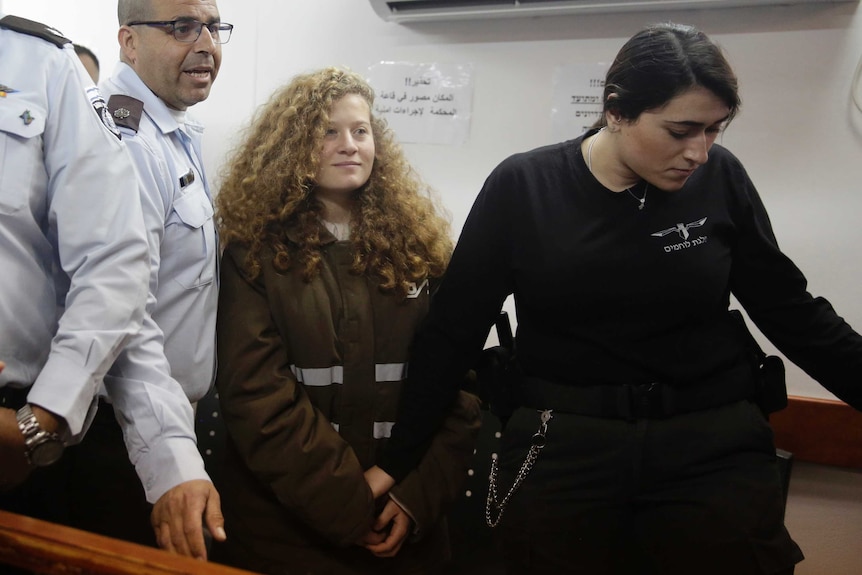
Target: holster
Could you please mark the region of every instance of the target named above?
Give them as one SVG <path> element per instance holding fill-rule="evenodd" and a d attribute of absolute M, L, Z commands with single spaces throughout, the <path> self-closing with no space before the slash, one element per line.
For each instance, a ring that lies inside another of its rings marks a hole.
<path fill-rule="evenodd" d="M 479 364 L 475 369 L 478 385 L 478 394 L 482 402 L 482 406 L 487 409 L 500 420 L 502 428 L 520 403 L 517 394 L 520 384 L 521 374 L 517 361 L 515 351 L 515 343 L 507 313 L 502 311 L 496 323 L 498 339 L 501 345 L 486 348 L 481 354 Z"/>
<path fill-rule="evenodd" d="M 757 403 L 765 415 L 784 409 L 788 404 L 784 363 L 780 357 L 771 355 L 764 355 L 759 370 Z"/>
<path fill-rule="evenodd" d="M 785 408 L 788 403 L 786 386 L 785 367 L 783 361 L 780 357 L 766 354 L 759 345 L 749 330 L 740 311 L 735 309 L 729 311 L 743 333 L 747 343 L 750 358 L 756 369 L 756 390 L 755 401 L 765 416 Z"/>

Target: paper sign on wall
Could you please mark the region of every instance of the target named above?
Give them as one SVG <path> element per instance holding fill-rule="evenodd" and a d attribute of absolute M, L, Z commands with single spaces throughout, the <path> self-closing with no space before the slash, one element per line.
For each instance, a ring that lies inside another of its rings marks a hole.
<path fill-rule="evenodd" d="M 471 115 L 472 89 L 472 65 L 429 63 L 382 62 L 368 68 L 368 79 L 376 94 L 374 109 L 375 115 L 384 118 L 402 143 L 461 145 L 468 141 Z"/>
<path fill-rule="evenodd" d="M 563 141 L 577 137 L 591 127 L 602 115 L 602 99 L 606 73 L 608 68 L 607 64 L 600 63 L 596 64 L 579 64 L 556 67 L 554 75 L 551 115 L 551 134 L 553 141 Z"/>

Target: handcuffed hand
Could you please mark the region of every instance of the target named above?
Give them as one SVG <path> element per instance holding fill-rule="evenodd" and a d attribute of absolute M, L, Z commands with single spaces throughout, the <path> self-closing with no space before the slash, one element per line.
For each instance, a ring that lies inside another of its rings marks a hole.
<path fill-rule="evenodd" d="M 389 499 L 377 519 L 372 531 L 363 538 L 362 545 L 378 557 L 393 557 L 399 552 L 412 528 L 412 519 L 394 500 Z"/>
<path fill-rule="evenodd" d="M 375 501 L 388 492 L 395 484 L 395 480 L 381 468 L 376 465 L 366 470 L 364 474 L 366 481 L 371 489 Z"/>

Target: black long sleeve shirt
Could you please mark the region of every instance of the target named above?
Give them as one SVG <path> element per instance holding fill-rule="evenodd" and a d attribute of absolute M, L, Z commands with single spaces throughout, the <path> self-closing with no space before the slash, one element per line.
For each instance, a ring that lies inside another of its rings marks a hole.
<path fill-rule="evenodd" d="M 398 480 L 414 465 L 456 391 L 460 378 L 481 349 L 505 299 L 513 292 L 517 316 L 518 362 L 526 374 L 573 385 L 620 385 L 659 381 L 678 386 L 691 385 L 739 363 L 746 353 L 747 340 L 727 312 L 732 292 L 761 331 L 791 360 L 838 397 L 862 410 L 862 338 L 835 312 L 827 300 L 809 295 L 804 274 L 780 251 L 760 197 L 740 162 L 721 145 L 712 146 L 709 158 L 678 191 L 666 192 L 649 187 L 644 210 L 629 193 L 614 193 L 602 186 L 587 169 L 580 147 L 583 137 L 506 158 L 488 177 L 469 214 L 446 275 L 414 343 L 400 416 L 380 466 Z"/>

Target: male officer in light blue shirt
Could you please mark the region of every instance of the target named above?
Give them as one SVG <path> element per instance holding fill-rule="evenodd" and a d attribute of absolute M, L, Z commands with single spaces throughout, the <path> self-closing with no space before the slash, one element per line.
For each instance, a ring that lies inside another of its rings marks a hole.
<path fill-rule="evenodd" d="M 151 252 L 152 275 L 151 288 L 157 299 L 153 315 L 165 336 L 164 348 L 174 376 L 181 384 L 192 402 L 201 399 L 211 387 L 214 377 L 215 355 L 215 317 L 217 297 L 216 267 L 218 254 L 211 193 L 203 167 L 201 151 L 202 126 L 189 115 L 187 108 L 205 99 L 219 71 L 222 45 L 230 36 L 232 26 L 220 22 L 214 1 L 184 2 L 171 0 L 121 1 L 120 8 L 126 7 L 121 19 L 120 39 L 122 55 L 112 74 L 100 86 L 131 154 L 142 185 L 142 198 Z M 175 18 L 176 24 L 161 25 L 169 17 Z M 176 19 L 176 14 L 186 15 L 184 19 Z M 220 32 L 219 26 L 229 27 Z"/>
<path fill-rule="evenodd" d="M 201 139 L 203 128 L 188 115 L 187 108 L 206 99 L 221 64 L 221 44 L 228 41 L 233 26 L 221 22 L 215 0 L 119 0 L 118 5 L 120 61 L 100 87 L 132 157 L 141 186 L 141 198 L 150 251 L 150 311 L 158 330 L 146 330 L 127 347 L 105 382 L 142 378 L 154 364 L 160 363 L 184 389 L 187 410 L 211 389 L 215 372 L 215 324 L 217 297 L 217 238 L 213 218 L 212 196 L 202 164 Z M 198 480 L 183 494 L 193 512 L 184 524 L 175 523 L 174 507 L 156 505 L 150 518 L 160 547 L 205 558 L 201 528 L 201 515 L 216 539 L 224 539 L 218 495 L 196 460 L 192 460 L 182 479 Z M 126 473 L 127 481 L 115 483 L 116 496 L 109 497 L 112 506 L 93 504 L 102 494 L 94 489 L 81 498 L 88 503 L 86 528 L 151 545 L 140 493 L 135 492 L 131 473 Z M 150 503 L 163 489 L 159 467 L 143 458 L 133 462 Z M 118 478 L 129 462 L 121 460 L 121 449 L 113 448 L 109 457 L 99 450 L 99 465 L 109 469 Z M 118 427 L 109 422 L 99 428 L 98 437 L 117 445 Z M 88 444 L 92 450 L 100 446 L 93 439 Z"/>

